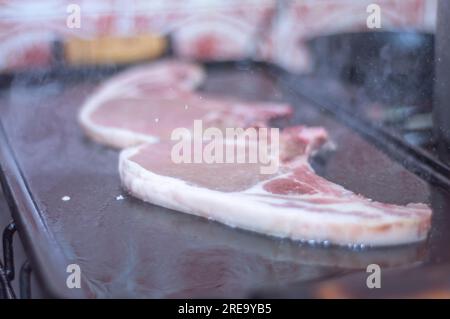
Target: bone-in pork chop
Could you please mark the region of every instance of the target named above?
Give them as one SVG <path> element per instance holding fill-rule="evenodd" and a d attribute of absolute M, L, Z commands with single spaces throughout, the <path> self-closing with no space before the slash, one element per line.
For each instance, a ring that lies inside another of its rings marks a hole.
<path fill-rule="evenodd" d="M 101 143 L 118 148 L 123 148 L 147 142 L 152 143 L 171 138 L 170 134 L 174 129 L 182 127 L 190 128 L 194 120 L 201 120 L 206 124 L 220 128 L 231 127 L 250 127 L 267 126 L 267 121 L 273 118 L 289 116 L 292 111 L 289 106 L 281 103 L 251 102 L 228 98 L 208 96 L 193 91 L 203 80 L 204 74 L 200 66 L 192 63 L 168 60 L 143 67 L 131 69 L 114 77 L 99 87 L 87 100 L 81 108 L 79 115 L 80 124 L 91 138 Z"/>
<path fill-rule="evenodd" d="M 279 237 L 319 242 L 326 242 L 342 245 L 370 245 L 377 246 L 403 244 L 419 241 L 425 238 L 430 227 L 431 209 L 425 204 L 410 204 L 403 206 L 376 202 L 348 190 L 317 175 L 308 162 L 308 158 L 327 141 L 327 132 L 322 128 L 292 127 L 283 131 L 280 140 L 280 165 L 274 174 L 261 174 L 258 163 L 226 164 L 214 163 L 174 163 L 171 157 L 172 142 L 168 141 L 127 149 L 121 152 L 119 163 L 119 171 L 123 186 L 133 195 L 147 202 L 214 220 L 230 226 Z"/>

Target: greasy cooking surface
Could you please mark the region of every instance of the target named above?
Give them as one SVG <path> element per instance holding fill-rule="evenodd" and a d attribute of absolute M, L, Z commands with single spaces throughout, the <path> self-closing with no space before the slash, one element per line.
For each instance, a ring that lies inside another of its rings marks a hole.
<path fill-rule="evenodd" d="M 269 285 L 283 285 L 298 281 L 333 276 L 357 269 L 364 269 L 369 263 L 377 263 L 383 266 L 416 265 L 421 262 L 450 260 L 450 254 L 442 249 L 449 238 L 448 231 L 449 219 L 444 215 L 449 195 L 429 188 L 427 184 L 407 171 L 353 133 L 280 88 L 260 71 L 214 70 L 209 71 L 207 82 L 202 89 L 208 92 L 227 93 L 246 98 L 285 100 L 293 103 L 296 108 L 295 122 L 325 126 L 338 147 L 336 151 L 316 159 L 314 165 L 320 174 L 350 189 L 377 200 L 400 204 L 422 201 L 432 204 L 438 223 L 434 226 L 428 243 L 403 247 L 362 251 L 330 247 L 313 247 L 297 243 L 268 238 L 141 202 L 126 195 L 120 186 L 117 170 L 118 151 L 97 144 L 84 136 L 76 121 L 76 114 L 83 100 L 96 86 L 92 83 L 72 83 L 66 87 L 59 83 L 51 83 L 36 87 L 24 87 L 16 83 L 12 89 L 4 92 L 0 101 L 1 120 L 35 201 L 40 210 L 48 231 L 52 233 L 63 253 L 60 258 L 80 265 L 84 281 L 83 288 L 88 296 L 109 297 L 148 297 L 245 296 L 250 290 Z M 43 254 L 59 254 L 60 250 L 49 247 Z M 40 269 L 46 280 L 52 280 L 53 276 Z M 70 196 L 70 201 L 61 201 L 63 196 Z"/>

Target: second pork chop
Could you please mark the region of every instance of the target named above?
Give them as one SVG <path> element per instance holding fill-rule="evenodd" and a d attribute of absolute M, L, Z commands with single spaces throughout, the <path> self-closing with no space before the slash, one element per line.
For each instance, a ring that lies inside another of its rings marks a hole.
<path fill-rule="evenodd" d="M 220 128 L 229 127 L 238 127 L 267 126 L 267 121 L 273 118 L 289 116 L 292 112 L 289 106 L 281 103 L 251 102 L 227 98 L 202 95 L 193 91 L 203 81 L 204 75 L 202 68 L 196 64 L 172 60 L 168 60 L 136 68 L 126 71 L 105 82 L 86 100 L 79 113 L 79 121 L 87 135 L 98 142 L 117 148 L 123 148 L 147 142 L 151 143 L 170 138 L 171 131 L 182 126 L 187 128 L 196 120 L 201 120 L 206 124 Z"/>

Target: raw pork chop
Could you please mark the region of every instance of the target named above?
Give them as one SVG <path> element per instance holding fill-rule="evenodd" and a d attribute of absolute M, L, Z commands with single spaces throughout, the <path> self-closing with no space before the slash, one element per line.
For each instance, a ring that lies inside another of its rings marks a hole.
<path fill-rule="evenodd" d="M 132 69 L 121 74 L 108 81 L 97 90 L 85 103 L 82 107 L 79 116 L 79 120 L 86 133 L 96 141 L 118 148 L 122 148 L 147 142 L 151 143 L 170 138 L 170 134 L 175 128 L 184 127 L 189 128 L 195 120 L 203 120 L 205 124 L 221 128 L 230 127 L 236 127 L 267 126 L 267 121 L 273 118 L 291 115 L 291 108 L 285 104 L 261 102 L 247 102 L 231 99 L 203 96 L 192 92 L 202 81 L 204 76 L 201 68 L 196 65 L 183 62 L 165 61 L 141 68 Z"/>
<path fill-rule="evenodd" d="M 271 175 L 261 175 L 259 169 L 260 164 L 175 164 L 171 159 L 171 142 L 164 142 L 127 149 L 120 153 L 119 170 L 122 183 L 131 194 L 145 201 L 176 210 L 218 221 L 227 225 L 278 237 L 286 237 L 291 239 L 333 243 L 340 245 L 371 245 L 375 246 L 403 244 L 419 241 L 425 238 L 430 227 L 431 210 L 424 204 L 410 204 L 402 206 L 376 202 L 356 194 L 315 174 L 308 162 L 308 157 L 321 147 L 327 139 L 327 132 L 321 128 L 293 127 L 283 131 L 280 137 L 280 155 L 281 163 L 277 172 Z"/>
<path fill-rule="evenodd" d="M 204 72 L 200 66 L 190 63 L 172 60 L 167 60 L 129 69 L 112 78 L 104 83 L 86 100 L 79 113 L 79 122 L 89 136 L 98 142 L 119 148 L 137 144 L 144 141 L 149 142 L 157 140 L 155 137 L 136 132 L 132 128 L 133 122 L 140 114 L 133 114 L 136 110 L 127 111 L 127 103 L 137 105 L 139 101 L 158 96 L 162 94 L 166 96 L 174 96 L 182 92 L 187 92 L 193 90 L 203 82 Z M 118 123 L 109 123 L 107 118 L 105 125 L 102 121 L 102 116 L 118 118 Z M 119 107 L 119 113 L 125 113 L 125 117 L 121 114 L 115 114 L 114 105 Z M 141 103 L 141 107 L 155 103 L 150 102 L 145 104 Z M 128 125 L 132 129 L 127 129 Z"/>

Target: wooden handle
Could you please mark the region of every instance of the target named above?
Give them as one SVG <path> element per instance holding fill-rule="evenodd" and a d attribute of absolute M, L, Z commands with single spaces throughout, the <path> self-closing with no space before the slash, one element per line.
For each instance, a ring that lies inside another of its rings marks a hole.
<path fill-rule="evenodd" d="M 65 62 L 70 65 L 112 64 L 120 64 L 152 59 L 160 56 L 166 51 L 167 45 L 167 41 L 165 37 L 158 35 L 141 35 L 129 37 L 103 37 L 92 39 L 86 39 L 74 38 L 70 39 L 63 44 Z"/>

